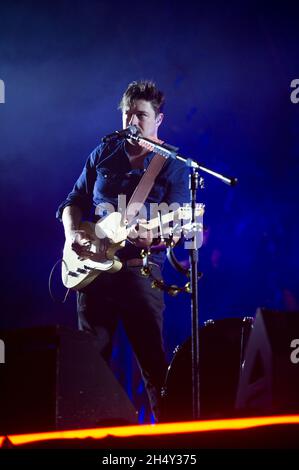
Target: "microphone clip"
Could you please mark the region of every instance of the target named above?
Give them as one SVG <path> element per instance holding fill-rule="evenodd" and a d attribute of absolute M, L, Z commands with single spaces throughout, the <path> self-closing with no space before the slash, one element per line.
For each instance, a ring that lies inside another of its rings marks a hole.
<path fill-rule="evenodd" d="M 125 129 L 119 130 L 105 136 L 100 140 L 105 143 L 112 141 L 110 140 L 115 140 L 124 139 L 132 136 L 137 137 L 140 133 L 138 127 L 134 125 L 130 125 Z"/>

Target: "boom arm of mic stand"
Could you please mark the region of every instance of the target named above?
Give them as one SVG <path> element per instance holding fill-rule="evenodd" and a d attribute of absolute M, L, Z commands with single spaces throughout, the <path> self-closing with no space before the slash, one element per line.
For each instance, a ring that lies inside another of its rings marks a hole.
<path fill-rule="evenodd" d="M 155 142 L 154 140 L 139 136 L 134 135 L 130 135 L 126 138 L 129 138 L 138 142 L 140 146 L 141 146 L 157 153 L 158 153 L 166 158 L 172 158 L 181 161 L 191 168 L 198 169 L 215 177 L 224 183 L 230 186 L 234 186 L 238 183 L 238 179 L 235 177 L 228 177 L 223 175 L 200 164 L 194 160 L 190 158 L 186 158 L 178 154 L 178 148 L 168 144 L 160 144 L 159 141 Z"/>

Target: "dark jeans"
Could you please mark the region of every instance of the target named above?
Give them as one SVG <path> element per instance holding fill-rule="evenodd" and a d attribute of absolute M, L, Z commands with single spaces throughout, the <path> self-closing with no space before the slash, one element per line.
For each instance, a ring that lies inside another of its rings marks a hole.
<path fill-rule="evenodd" d="M 90 285 L 78 292 L 77 297 L 79 328 L 94 333 L 98 337 L 105 360 L 109 362 L 112 350 L 112 340 L 118 320 L 122 320 L 124 327 L 137 359 L 143 377 L 153 413 L 157 422 L 159 420 L 160 408 L 160 394 L 165 378 L 167 366 L 165 356 L 162 336 L 163 314 L 164 307 L 163 292 L 151 287 L 151 279 L 141 275 L 140 267 L 124 267 L 118 272 L 113 274 L 101 273 Z M 159 267 L 153 266 L 153 272 L 156 277 L 161 278 L 161 273 Z"/>

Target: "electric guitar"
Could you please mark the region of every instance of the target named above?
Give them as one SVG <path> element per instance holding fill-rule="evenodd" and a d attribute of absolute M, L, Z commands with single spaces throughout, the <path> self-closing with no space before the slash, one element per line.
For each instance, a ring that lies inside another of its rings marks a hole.
<path fill-rule="evenodd" d="M 89 222 L 83 222 L 80 226 L 80 230 L 84 230 L 92 239 L 89 245 L 88 250 L 92 253 L 91 258 L 80 257 L 72 248 L 72 242 L 66 241 L 64 246 L 62 264 L 62 281 L 65 287 L 76 290 L 79 290 L 91 283 L 101 272 L 115 273 L 122 268 L 122 263 L 115 254 L 119 250 L 124 247 L 128 235 L 132 226 L 128 226 L 123 223 L 121 212 L 113 212 L 101 219 L 96 224 Z M 144 224 L 138 224 L 145 230 L 153 230 L 158 228 L 162 234 L 166 233 L 170 222 L 174 222 L 174 227 L 171 229 L 175 234 L 183 232 L 185 236 L 190 238 L 194 235 L 194 231 L 203 231 L 202 218 L 204 210 L 204 204 L 197 204 L 195 212 L 195 223 L 191 228 L 191 210 L 190 206 L 184 206 L 175 211 L 173 211 L 152 219 Z M 182 219 L 183 223 L 175 224 Z M 176 225 L 179 225 L 178 230 Z"/>

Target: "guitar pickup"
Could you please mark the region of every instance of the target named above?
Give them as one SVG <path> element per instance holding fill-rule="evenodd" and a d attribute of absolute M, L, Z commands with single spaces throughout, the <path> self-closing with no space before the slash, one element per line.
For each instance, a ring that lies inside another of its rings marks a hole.
<path fill-rule="evenodd" d="M 84 270 L 92 270 L 93 268 L 87 265 L 84 265 Z M 79 272 L 79 269 L 78 270 Z"/>
<path fill-rule="evenodd" d="M 79 274 L 76 272 L 72 271 L 68 271 L 67 274 L 68 276 L 77 277 L 78 277 Z"/>
<path fill-rule="evenodd" d="M 79 273 L 83 274 L 87 273 L 87 270 L 82 268 L 77 268 L 77 273 Z"/>

